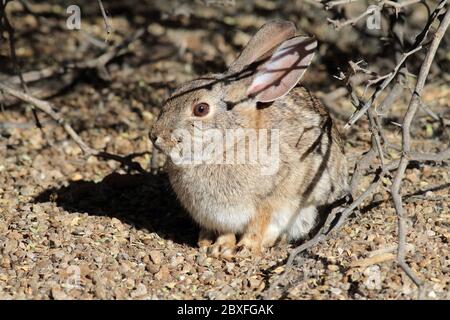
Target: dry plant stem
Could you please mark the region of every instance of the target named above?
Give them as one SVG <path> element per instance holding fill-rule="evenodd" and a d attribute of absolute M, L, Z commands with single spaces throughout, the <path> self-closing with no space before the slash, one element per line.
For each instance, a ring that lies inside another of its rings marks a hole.
<path fill-rule="evenodd" d="M 36 127 L 36 123 L 30 122 L 23 123 L 11 122 L 6 122 L 2 121 L 4 122 L 0 122 L 0 129 L 29 129 L 34 128 Z M 41 124 L 44 125 L 49 124 L 54 122 L 50 120 L 51 121 L 41 121 Z"/>
<path fill-rule="evenodd" d="M 323 4 L 319 1 L 321 0 L 302 0 L 302 2 L 304 2 L 313 6 L 317 8 L 323 8 Z"/>
<path fill-rule="evenodd" d="M 58 74 L 60 74 L 64 72 L 64 67 L 61 67 L 57 66 L 55 67 L 51 67 L 45 68 L 41 70 L 36 70 L 25 72 L 22 73 L 23 81 L 26 83 L 33 82 L 52 77 Z M 9 85 L 16 85 L 21 83 L 20 77 L 18 76 L 4 77 L 2 76 L 1 80 Z"/>
<path fill-rule="evenodd" d="M 370 149 L 362 156 L 361 160 L 356 163 L 354 171 L 350 183 L 350 188 L 352 196 L 356 196 L 356 194 L 358 191 L 359 183 L 362 176 L 370 167 L 374 160 L 376 156 L 376 151 L 374 147 L 373 140 L 373 136 L 372 139 L 372 145 Z"/>
<path fill-rule="evenodd" d="M 397 2 L 388 0 L 384 0 L 386 1 L 383 1 L 384 5 L 387 5 L 398 9 L 403 8 L 410 5 L 422 2 L 425 0 L 406 0 L 402 2 Z"/>
<path fill-rule="evenodd" d="M 317 8 L 323 8 L 323 4 L 319 1 L 321 0 L 303 0 L 303 2 L 307 3 Z"/>
<path fill-rule="evenodd" d="M 345 209 L 341 213 L 334 225 L 331 224 L 336 220 L 336 217 L 339 212 L 335 211 L 329 214 L 324 224 L 314 237 L 296 248 L 292 251 L 285 266 L 286 266 L 283 274 L 274 281 L 266 292 L 264 297 L 269 297 L 271 292 L 275 290 L 278 285 L 285 279 L 288 273 L 292 269 L 295 260 L 298 255 L 307 250 L 322 242 L 339 230 L 352 212 L 356 208 L 370 195 L 375 191 L 387 171 L 383 171 L 378 175 L 376 176 L 374 180 L 368 188 L 354 201 Z"/>
<path fill-rule="evenodd" d="M 63 66 L 54 66 L 35 71 L 30 71 L 23 74 L 23 79 L 25 83 L 38 81 L 42 79 L 48 78 L 66 73 L 68 70 L 103 69 L 111 60 L 124 53 L 129 45 L 141 37 L 145 31 L 144 29 L 138 29 L 138 30 L 125 39 L 120 43 L 110 47 L 104 53 L 97 57 L 83 61 L 69 63 Z M 5 78 L 4 82 L 8 85 L 21 84 L 21 79 L 15 75 L 11 77 Z"/>
<path fill-rule="evenodd" d="M 369 120 L 370 129 L 371 133 L 371 147 L 368 152 L 364 154 L 361 160 L 356 164 L 354 172 L 351 179 L 350 186 L 351 193 L 353 197 L 356 197 L 359 185 L 360 180 L 364 172 L 366 172 L 372 164 L 375 159 L 377 154 L 380 160 L 382 170 L 385 166 L 385 162 L 383 150 L 380 139 L 381 130 L 381 126 L 377 123 L 370 109 L 367 113 Z"/>
<path fill-rule="evenodd" d="M 97 155 L 98 151 L 91 148 L 84 143 L 84 142 L 68 123 L 56 112 L 53 110 L 53 106 L 49 102 L 38 99 L 30 95 L 15 89 L 9 87 L 1 83 L 0 84 L 0 89 L 9 94 L 25 102 L 29 103 L 33 105 L 41 111 L 47 114 L 54 120 L 62 126 L 67 133 L 77 144 L 81 149 L 86 156 Z"/>
<path fill-rule="evenodd" d="M 383 148 L 381 142 L 382 138 L 384 143 L 386 140 L 382 131 L 382 127 L 379 118 L 376 116 L 374 116 L 372 110 L 368 109 L 367 114 L 369 121 L 369 129 L 371 133 L 371 147 L 369 150 L 357 164 L 356 164 L 354 173 L 352 177 L 350 185 L 351 189 L 351 194 L 355 197 L 358 190 L 359 182 L 363 173 L 370 167 L 373 162 L 375 158 L 376 154 L 378 154 L 382 170 L 385 166 L 385 161 Z M 353 102 L 358 106 L 362 104 L 355 94 L 354 99 L 357 100 Z M 351 86 L 349 86 L 349 90 L 352 90 Z"/>
<path fill-rule="evenodd" d="M 356 111 L 345 126 L 346 129 L 358 121 L 363 115 L 371 107 L 373 103 L 381 93 L 391 82 L 395 78 L 403 64 L 409 56 L 422 49 L 421 45 L 413 49 L 408 52 L 404 53 L 402 57 L 396 66 L 393 71 L 386 75 L 380 77 L 374 81 L 379 82 L 377 81 L 385 80 L 381 84 L 376 90 L 370 97 L 363 107 Z"/>
<path fill-rule="evenodd" d="M 435 154 L 428 153 L 412 152 L 409 153 L 409 161 L 418 161 L 423 162 L 427 161 L 440 162 L 445 161 L 450 159 L 450 148 L 446 149 L 446 150 L 439 152 Z M 384 171 L 388 172 L 389 171 L 393 171 L 399 169 L 400 159 L 397 159 L 392 161 L 384 166 Z M 373 173 L 381 169 L 382 168 L 378 168 L 368 174 Z"/>
<path fill-rule="evenodd" d="M 367 112 L 369 120 L 370 126 L 370 130 L 372 134 L 377 152 L 381 163 L 381 167 L 384 168 L 385 164 L 384 156 L 383 151 L 381 144 L 380 137 L 381 128 L 379 128 L 371 110 L 368 110 Z"/>
<path fill-rule="evenodd" d="M 442 117 L 441 117 L 437 114 L 432 111 L 429 107 L 422 102 L 421 101 L 420 105 L 419 105 L 422 110 L 435 120 L 438 121 L 443 121 Z"/>
<path fill-rule="evenodd" d="M 263 296 L 268 297 L 271 292 L 284 280 L 291 269 L 297 256 L 304 251 L 327 239 L 330 234 L 339 230 L 351 212 L 376 190 L 380 182 L 387 172 L 397 169 L 396 177 L 391 190 L 394 199 L 394 191 L 396 191 L 394 200 L 399 219 L 399 232 L 398 263 L 405 272 L 419 287 L 419 293 L 422 293 L 420 280 L 414 274 L 405 261 L 405 223 L 402 208 L 401 197 L 399 193 L 400 184 L 409 161 L 408 157 L 414 156 L 418 159 L 423 160 L 427 159 L 437 161 L 450 158 L 450 148 L 436 155 L 430 154 L 410 154 L 409 149 L 409 126 L 420 103 L 420 94 L 439 43 L 448 25 L 448 11 L 441 23 L 429 50 L 421 70 L 415 92 L 411 102 L 414 106 L 414 112 L 409 108 L 403 124 L 403 151 L 407 150 L 402 156 L 400 160 L 394 161 L 386 165 L 380 140 L 381 128 L 377 113 L 375 117 L 369 109 L 378 94 L 385 89 L 390 82 L 396 77 L 407 58 L 414 53 L 422 49 L 422 44 L 425 38 L 418 39 L 412 49 L 403 55 L 392 72 L 380 78 L 374 83 L 384 80 L 366 104 L 359 110 L 361 114 L 353 123 L 367 111 L 372 135 L 372 146 L 357 166 L 352 181 L 352 194 L 363 171 L 370 167 L 377 153 L 381 163 L 380 172 L 369 187 L 351 204 L 341 213 L 333 227 L 331 223 L 336 219 L 337 212 L 332 212 L 327 218 L 324 224 L 317 234 L 310 240 L 293 250 L 288 259 L 284 273 L 275 280 Z M 393 104 L 389 101 L 397 99 L 403 88 L 399 80 L 391 95 L 386 100 L 381 111 L 384 111 Z M 422 33 L 428 33 L 429 28 L 447 0 L 442 0 L 430 17 L 430 20 Z M 406 1 L 404 5 L 416 3 L 420 1 Z M 384 0 L 380 5 L 393 5 Z M 407 141 L 408 148 L 405 148 L 405 141 Z"/>
<path fill-rule="evenodd" d="M 403 92 L 405 85 L 405 77 L 406 69 L 404 66 L 399 72 L 395 83 L 393 87 L 389 92 L 387 95 L 375 110 L 376 115 L 381 116 L 385 115 L 386 111 L 398 100 Z"/>
<path fill-rule="evenodd" d="M 104 20 L 105 26 L 105 30 L 106 28 L 107 35 L 110 35 L 112 31 L 112 27 L 109 21 L 109 19 L 107 15 L 103 5 L 102 0 L 98 0 L 98 4 L 100 8 Z M 104 40 L 107 41 L 107 40 L 108 39 Z"/>
<path fill-rule="evenodd" d="M 380 5 L 385 5 L 397 8 L 401 8 L 414 4 L 421 2 L 423 2 L 423 0 L 406 0 L 401 2 L 397 2 L 388 0 L 384 0 L 383 2 L 382 0 Z M 326 9 L 328 9 L 338 5 L 343 5 L 359 1 L 361 0 L 333 0 L 335 1 L 330 1 L 325 4 Z"/>
<path fill-rule="evenodd" d="M 330 1 L 325 3 L 325 9 L 329 10 L 330 9 L 334 7 L 339 5 L 343 5 L 359 1 L 362 1 L 360 0 L 333 0 L 335 1 Z"/>
<path fill-rule="evenodd" d="M 139 29 L 128 37 L 127 37 L 120 43 L 111 47 L 108 51 L 98 57 L 94 59 L 88 60 L 84 62 L 80 62 L 67 65 L 68 68 L 84 69 L 85 68 L 102 68 L 112 59 L 123 52 L 127 47 L 130 44 L 139 38 L 144 34 L 145 30 L 141 28 Z"/>
<path fill-rule="evenodd" d="M 35 98 L 29 92 L 22 74 L 18 71 L 19 83 L 23 86 L 24 93 L 0 82 L 0 89 L 22 101 L 32 105 L 34 114 L 39 127 L 39 121 L 35 112 L 35 108 L 49 115 L 55 121 L 64 128 L 67 133 L 81 149 L 85 157 L 94 156 L 101 158 L 114 160 L 118 162 L 142 173 L 146 173 L 139 163 L 133 161 L 127 157 L 107 153 L 96 150 L 88 146 L 66 121 L 61 115 L 54 111 L 53 105 L 46 101 Z M 66 66 L 69 68 L 81 69 L 86 68 L 94 68 L 104 73 L 106 64 L 112 59 L 126 49 L 129 44 L 139 38 L 144 34 L 144 29 L 141 28 L 131 35 L 123 40 L 120 44 L 113 46 L 106 52 L 100 56 L 94 59 Z M 3 11 L 2 19 L 9 36 L 12 59 L 16 62 L 13 32 L 14 31 L 10 24 L 4 11 L 7 3 L 3 3 L 2 7 Z M 99 3 L 105 18 L 106 14 L 100 0 Z M 60 71 L 61 68 L 51 69 L 49 73 Z M 106 19 L 107 26 L 109 25 Z"/>
<path fill-rule="evenodd" d="M 354 25 L 354 24 L 370 15 L 372 15 L 376 9 L 373 7 L 368 7 L 366 11 L 355 17 L 344 21 L 335 20 L 328 18 L 327 21 L 331 23 L 338 30 L 348 25 Z"/>
<path fill-rule="evenodd" d="M 430 68 L 438 47 L 450 23 L 450 9 L 447 9 L 444 17 L 440 24 L 429 49 L 420 70 L 414 93 L 411 99 L 402 124 L 402 154 L 399 165 L 394 177 L 391 192 L 398 219 L 398 232 L 399 242 L 397 254 L 397 261 L 399 265 L 416 285 L 419 287 L 419 297 L 422 298 L 423 294 L 423 282 L 417 277 L 413 271 L 407 264 L 405 260 L 406 234 L 406 219 L 401 197 L 400 190 L 401 185 L 406 168 L 410 160 L 411 139 L 410 134 L 410 126 L 420 104 L 420 97 L 424 87 Z"/>
<path fill-rule="evenodd" d="M 94 156 L 104 159 L 116 161 L 126 166 L 143 174 L 148 173 L 136 162 L 134 162 L 130 156 L 123 156 L 112 154 L 94 149 L 88 146 L 74 130 L 65 120 L 61 115 L 54 111 L 52 104 L 46 101 L 41 100 L 23 92 L 9 87 L 1 83 L 0 84 L 0 90 L 1 90 L 15 97 L 24 102 L 30 103 L 38 109 L 48 115 L 59 124 L 81 149 L 85 157 Z"/>
<path fill-rule="evenodd" d="M 435 161 L 439 162 L 440 161 L 444 161 L 450 159 L 450 148 L 447 149 L 436 154 L 426 153 L 410 152 L 409 154 L 409 158 L 410 160 L 419 161 Z"/>
<path fill-rule="evenodd" d="M 404 53 L 394 69 L 394 70 L 387 74 L 371 81 L 369 85 L 384 80 L 366 102 L 363 107 L 359 109 L 354 113 L 345 126 L 345 128 L 348 128 L 361 118 L 372 105 L 381 93 L 392 81 L 396 77 L 404 63 L 405 63 L 408 57 L 422 49 L 422 44 L 426 37 L 430 29 L 432 24 L 448 0 L 441 0 L 429 17 L 429 19 L 421 34 L 416 39 L 416 41 L 412 47 L 408 52 Z M 338 21 L 331 20 L 331 21 L 337 29 L 348 24 L 354 24 L 354 22 L 359 20 L 372 13 L 374 8 L 369 7 L 364 13 L 357 17 L 346 21 L 342 23 Z M 385 5 L 390 5 L 389 1 L 382 1 L 378 5 L 380 9 Z M 408 3 L 413 4 L 414 2 Z"/>
<path fill-rule="evenodd" d="M 24 92 L 29 93 L 28 87 L 25 82 L 17 60 L 16 52 L 15 47 L 15 33 L 14 29 L 10 23 L 7 15 L 5 9 L 6 9 L 7 1 L 4 1 L 1 8 L 2 12 L 1 18 L 3 18 L 3 24 L 0 20 L 0 34 L 4 28 L 8 34 L 10 53 L 15 73 L 16 73 L 19 79 Z M 42 126 L 39 119 L 34 106 L 31 106 L 32 112 L 37 126 L 43 134 Z M 48 138 L 47 141 L 49 143 Z"/>
<path fill-rule="evenodd" d="M 386 0 L 383 0 L 374 6 L 369 6 L 364 12 L 357 16 L 344 21 L 335 20 L 331 19 L 327 19 L 336 29 L 340 29 L 343 27 L 350 25 L 354 25 L 361 20 L 370 15 L 374 13 L 375 10 L 381 11 L 385 6 L 389 6 L 394 8 L 397 14 L 400 9 L 401 9 L 407 6 L 422 2 L 424 0 L 407 0 L 402 2 L 398 2 Z M 345 5 L 359 0 L 337 0 L 335 1 L 331 1 L 325 4 L 326 11 L 338 5 Z"/>

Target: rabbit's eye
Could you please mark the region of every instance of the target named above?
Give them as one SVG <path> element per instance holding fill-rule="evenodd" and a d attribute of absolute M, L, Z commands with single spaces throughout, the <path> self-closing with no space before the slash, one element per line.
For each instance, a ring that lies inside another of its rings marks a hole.
<path fill-rule="evenodd" d="M 195 116 L 200 117 L 206 116 L 209 112 L 209 105 L 206 103 L 199 103 L 194 106 L 193 112 Z"/>

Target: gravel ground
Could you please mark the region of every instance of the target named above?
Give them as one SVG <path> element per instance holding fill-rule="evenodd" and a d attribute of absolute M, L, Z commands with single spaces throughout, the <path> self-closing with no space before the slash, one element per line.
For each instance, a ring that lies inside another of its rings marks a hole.
<path fill-rule="evenodd" d="M 195 246 L 198 229 L 179 205 L 163 172 L 142 174 L 127 170 L 116 161 L 91 158 L 85 159 L 76 145 L 61 128 L 42 115 L 43 130 L 33 127 L 31 111 L 13 104 L 0 113 L 0 123 L 22 123 L 0 127 L 0 299 L 258 299 L 284 270 L 284 264 L 293 246 L 284 244 L 267 250 L 261 257 L 241 257 L 228 261 L 208 257 Z M 145 36 L 130 46 L 132 52 L 108 65 L 111 81 L 105 82 L 90 73 L 56 96 L 50 99 L 90 146 L 116 154 L 135 155 L 134 160 L 149 171 L 151 145 L 148 139 L 148 131 L 169 88 L 206 71 L 219 71 L 232 60 L 240 46 L 247 41 L 251 32 L 230 32 L 261 24 L 271 2 L 257 1 L 257 14 L 244 14 L 226 28 L 228 33 L 218 34 L 203 27 L 186 29 L 183 15 L 179 23 L 157 21 L 148 25 Z M 396 216 L 387 192 L 391 180 L 385 179 L 382 188 L 353 215 L 337 236 L 304 254 L 279 290 L 272 291 L 269 298 L 302 299 L 411 299 L 417 296 L 416 288 L 393 261 L 396 244 Z M 450 299 L 450 176 L 448 163 L 429 163 L 408 169 L 402 190 L 409 223 L 407 262 L 427 285 L 427 299 Z M 16 22 L 19 58 L 27 70 L 35 70 L 47 65 L 98 54 L 99 48 L 84 47 L 86 40 L 82 34 L 53 27 L 60 22 L 50 17 L 46 23 L 53 26 L 51 40 L 47 29 L 29 34 L 37 27 L 36 17 L 25 15 L 14 19 L 24 19 L 25 23 Z M 444 115 L 444 126 L 431 121 L 421 112 L 414 126 L 414 149 L 433 153 L 448 144 L 450 90 L 446 82 L 428 85 L 423 101 L 433 110 Z M 367 123 L 364 119 L 344 133 L 342 121 L 336 120 L 347 141 L 346 149 L 350 163 L 349 170 L 371 141 Z M 316 65 L 305 80 L 319 95 L 333 87 L 320 87 L 319 82 L 332 77 L 324 66 Z M 115 10 L 111 10 L 116 31 L 109 40 L 116 43 L 139 24 L 139 17 L 132 23 L 122 17 L 114 17 Z M 91 18 L 84 22 L 84 31 L 103 38 L 101 17 Z M 399 142 L 399 129 L 392 125 L 387 127 L 388 138 L 393 142 Z M 408 101 L 399 101 L 393 109 L 397 117 L 403 113 Z M 336 103 L 344 112 L 353 111 L 346 98 Z M 33 8 L 37 10 L 58 10 L 41 5 Z M 198 12 L 207 17 L 213 7 Z M 49 45 L 49 40 L 61 42 L 59 46 Z M 360 188 L 368 186 L 368 178 Z"/>

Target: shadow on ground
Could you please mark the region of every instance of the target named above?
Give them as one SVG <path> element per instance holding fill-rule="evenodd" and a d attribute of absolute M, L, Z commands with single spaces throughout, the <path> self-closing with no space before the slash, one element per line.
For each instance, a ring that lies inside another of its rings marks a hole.
<path fill-rule="evenodd" d="M 112 173 L 99 182 L 87 181 L 80 181 L 72 182 L 66 187 L 47 189 L 35 198 L 35 203 L 53 202 L 68 212 L 79 212 L 94 216 L 105 216 L 114 217 L 137 228 L 157 233 L 161 238 L 168 239 L 180 244 L 194 245 L 197 239 L 198 229 L 180 205 L 170 186 L 167 175 L 162 173 L 156 174 L 124 174 Z"/>

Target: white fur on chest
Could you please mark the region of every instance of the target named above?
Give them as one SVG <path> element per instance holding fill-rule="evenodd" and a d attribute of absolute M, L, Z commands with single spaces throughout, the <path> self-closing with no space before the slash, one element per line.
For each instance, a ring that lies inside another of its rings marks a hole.
<path fill-rule="evenodd" d="M 255 208 L 253 202 L 243 200 L 243 194 L 249 194 L 250 192 L 235 184 L 229 175 L 225 175 L 219 168 L 212 170 L 205 166 L 200 174 L 196 168 L 184 171 L 171 177 L 171 184 L 179 199 L 183 205 L 198 224 L 204 228 L 221 232 L 225 232 L 242 233 L 255 213 Z M 227 180 L 229 183 L 222 183 Z"/>
<path fill-rule="evenodd" d="M 192 208 L 191 213 L 192 217 L 202 226 L 212 230 L 223 232 L 242 233 L 255 213 L 255 209 L 249 205 L 235 205 L 231 204 L 226 206 L 216 203 L 213 201 L 204 201 L 200 200 L 194 208 Z"/>

